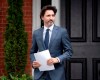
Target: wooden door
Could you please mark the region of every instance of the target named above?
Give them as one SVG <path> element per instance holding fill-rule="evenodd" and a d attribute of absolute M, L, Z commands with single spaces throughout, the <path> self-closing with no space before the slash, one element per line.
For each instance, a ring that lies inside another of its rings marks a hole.
<path fill-rule="evenodd" d="M 72 44 L 74 54 L 73 52 L 73 54 L 72 59 L 67 62 L 66 66 L 67 80 L 100 80 L 100 0 L 61 0 L 61 25 L 65 26 L 68 30 Z"/>

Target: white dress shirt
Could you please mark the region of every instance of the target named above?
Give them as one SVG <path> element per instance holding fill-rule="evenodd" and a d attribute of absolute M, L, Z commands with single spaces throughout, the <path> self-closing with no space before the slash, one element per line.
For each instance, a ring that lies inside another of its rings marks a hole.
<path fill-rule="evenodd" d="M 49 29 L 49 42 L 50 44 L 50 39 L 51 39 L 52 32 L 54 25 L 53 23 L 53 25 L 48 28 L 49 27 L 44 26 L 43 37 L 43 42 L 45 39 L 46 30 Z M 49 44 L 48 44 L 48 45 L 49 45 Z"/>
<path fill-rule="evenodd" d="M 44 26 L 43 35 L 43 42 L 45 39 L 46 30 L 49 29 L 49 42 L 50 44 L 50 39 L 51 39 L 52 32 L 54 25 L 53 23 L 53 25 L 48 28 L 49 27 Z M 57 57 L 56 57 L 59 62 L 60 62 L 60 59 Z M 49 45 L 49 44 L 48 44 L 48 45 Z"/>

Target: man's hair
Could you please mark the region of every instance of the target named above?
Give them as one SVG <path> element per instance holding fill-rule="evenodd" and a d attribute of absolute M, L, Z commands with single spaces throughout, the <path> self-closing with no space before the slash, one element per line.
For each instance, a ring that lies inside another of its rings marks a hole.
<path fill-rule="evenodd" d="M 51 10 L 55 13 L 53 14 L 56 14 L 57 10 L 55 6 L 47 5 L 43 7 L 40 13 L 40 18 L 44 16 L 44 15 L 47 10 Z"/>

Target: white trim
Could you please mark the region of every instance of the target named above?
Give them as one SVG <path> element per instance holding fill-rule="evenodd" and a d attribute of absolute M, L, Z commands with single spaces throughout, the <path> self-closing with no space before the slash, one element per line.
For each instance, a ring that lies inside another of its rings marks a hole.
<path fill-rule="evenodd" d="M 41 21 L 40 16 L 41 4 L 41 0 L 32 0 L 32 35 L 34 31 L 35 30 L 37 29 L 40 28 Z M 32 75 L 34 78 L 34 69 L 32 67 Z"/>
<path fill-rule="evenodd" d="M 40 28 L 41 22 L 40 16 L 41 6 L 41 0 L 32 0 L 32 32 L 37 29 Z M 52 0 L 52 5 L 55 6 L 56 6 L 57 10 L 56 18 L 55 23 L 57 25 L 61 25 L 60 22 L 60 0 Z"/>
<path fill-rule="evenodd" d="M 40 16 L 41 4 L 41 0 L 32 0 L 32 32 L 37 29 L 40 28 L 41 21 Z"/>
<path fill-rule="evenodd" d="M 61 25 L 60 20 L 60 0 L 52 0 L 52 5 L 55 6 L 56 6 L 57 10 L 56 19 L 55 20 L 55 24 L 60 26 Z"/>

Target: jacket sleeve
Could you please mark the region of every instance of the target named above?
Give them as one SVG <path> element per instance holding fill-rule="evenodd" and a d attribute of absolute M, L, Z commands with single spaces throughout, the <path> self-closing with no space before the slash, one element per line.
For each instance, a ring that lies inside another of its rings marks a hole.
<path fill-rule="evenodd" d="M 39 50 L 38 49 L 36 41 L 36 37 L 34 36 L 36 36 L 34 31 L 32 39 L 32 46 L 30 52 L 30 58 L 32 63 L 35 59 L 34 54 L 35 53 Z"/>
<path fill-rule="evenodd" d="M 62 40 L 63 52 L 65 52 L 61 55 L 57 57 L 60 59 L 60 63 L 61 62 L 65 60 L 67 60 L 71 58 L 73 52 L 72 49 L 71 43 L 66 29 L 63 29 L 62 34 Z"/>

